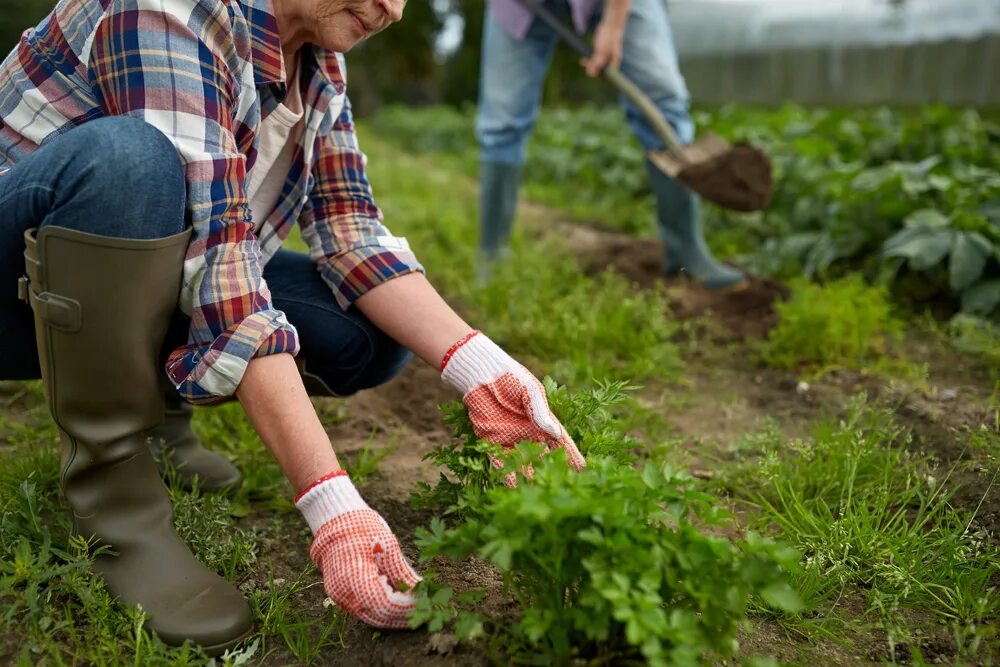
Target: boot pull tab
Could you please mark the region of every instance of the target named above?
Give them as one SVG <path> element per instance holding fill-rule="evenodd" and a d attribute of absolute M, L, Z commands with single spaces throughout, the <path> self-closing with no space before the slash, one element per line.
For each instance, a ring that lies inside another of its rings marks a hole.
<path fill-rule="evenodd" d="M 30 282 L 25 275 L 19 281 L 19 297 L 25 291 L 33 311 L 37 314 L 49 325 L 69 333 L 74 333 L 80 330 L 82 326 L 82 309 L 78 301 L 48 292 L 36 293 L 30 286 Z"/>

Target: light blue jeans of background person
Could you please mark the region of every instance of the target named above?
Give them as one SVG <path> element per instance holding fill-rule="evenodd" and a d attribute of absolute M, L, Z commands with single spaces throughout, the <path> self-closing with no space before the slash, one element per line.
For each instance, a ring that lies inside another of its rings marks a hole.
<path fill-rule="evenodd" d="M 487 9 L 484 29 L 481 79 L 476 131 L 481 150 L 480 159 L 485 162 L 513 165 L 524 164 L 526 143 L 539 112 L 544 81 L 557 41 L 555 33 L 539 19 L 534 22 L 524 40 L 519 41 L 511 37 Z M 652 99 L 685 144 L 693 141 L 694 127 L 689 113 L 690 97 L 679 67 L 664 0 L 632 0 L 624 37 L 621 71 Z M 634 106 L 622 97 L 621 101 L 630 128 L 646 150 L 663 149 L 664 145 Z M 546 6 L 569 23 L 568 3 L 564 0 L 545 0 Z M 592 27 L 600 20 L 597 16 Z"/>

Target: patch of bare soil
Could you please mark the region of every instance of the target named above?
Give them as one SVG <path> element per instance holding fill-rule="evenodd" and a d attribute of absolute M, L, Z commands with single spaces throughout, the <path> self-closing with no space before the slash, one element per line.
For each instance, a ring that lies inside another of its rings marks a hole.
<path fill-rule="evenodd" d="M 768 333 L 778 322 L 778 315 L 774 307 L 775 303 L 787 299 L 789 295 L 788 288 L 777 281 L 751 276 L 746 287 L 731 290 L 711 291 L 698 284 L 688 282 L 673 292 L 675 296 L 672 306 L 673 314 L 679 319 L 709 318 L 716 322 L 724 340 L 741 341 L 766 338 Z"/>
<path fill-rule="evenodd" d="M 789 298 L 789 290 L 782 284 L 769 279 L 751 277 L 745 286 L 732 290 L 712 291 L 683 278 L 667 279 L 663 277 L 661 244 L 657 241 L 577 224 L 555 221 L 550 228 L 563 238 L 570 252 L 577 257 L 587 273 L 598 273 L 611 268 L 640 288 L 668 288 L 673 298 L 671 305 L 672 315 L 678 319 L 711 318 L 718 326 L 718 332 L 724 340 L 739 341 L 764 338 L 778 320 L 774 307 L 775 302 Z"/>
<path fill-rule="evenodd" d="M 633 235 L 596 228 L 576 223 L 555 221 L 548 230 L 563 238 L 568 252 L 577 257 L 585 271 L 589 273 L 599 273 L 607 269 L 616 271 L 638 287 L 647 288 L 655 286 L 662 276 L 662 248 L 659 240 L 639 238 Z"/>

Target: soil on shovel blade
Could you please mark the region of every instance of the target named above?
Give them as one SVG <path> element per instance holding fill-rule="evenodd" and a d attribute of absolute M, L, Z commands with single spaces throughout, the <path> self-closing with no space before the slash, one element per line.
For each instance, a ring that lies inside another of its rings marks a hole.
<path fill-rule="evenodd" d="M 768 206 L 773 194 L 772 170 L 770 159 L 760 150 L 746 142 L 738 142 L 727 151 L 712 160 L 687 166 L 678 175 L 678 180 L 705 198 L 727 208 L 745 212 L 761 210 Z"/>

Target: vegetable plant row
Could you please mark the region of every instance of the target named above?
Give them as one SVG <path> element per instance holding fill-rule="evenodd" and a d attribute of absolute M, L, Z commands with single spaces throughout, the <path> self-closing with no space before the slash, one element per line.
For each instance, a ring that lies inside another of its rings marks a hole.
<path fill-rule="evenodd" d="M 956 310 L 987 318 L 1000 319 L 1000 122 L 973 110 L 927 107 L 913 110 L 871 109 L 805 109 L 788 105 L 775 111 L 730 107 L 695 113 L 697 124 L 731 138 L 747 138 L 766 149 L 775 164 L 776 190 L 770 210 L 755 214 L 736 214 L 708 207 L 708 224 L 716 241 L 758 273 L 784 278 L 802 274 L 821 280 L 861 269 L 868 279 L 890 285 L 896 295 L 910 301 L 944 301 Z M 631 139 L 616 108 L 587 108 L 543 112 L 530 147 L 526 171 L 527 193 L 545 203 L 571 210 L 587 221 L 597 219 L 635 233 L 651 233 L 653 222 L 640 146 Z M 421 110 L 388 108 L 372 119 L 374 130 L 408 150 L 438 154 L 474 171 L 476 158 L 472 111 L 431 107 Z"/>

